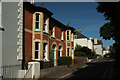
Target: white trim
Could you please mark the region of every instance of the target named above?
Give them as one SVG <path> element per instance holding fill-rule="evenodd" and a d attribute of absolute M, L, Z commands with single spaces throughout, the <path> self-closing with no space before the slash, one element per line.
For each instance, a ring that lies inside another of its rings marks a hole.
<path fill-rule="evenodd" d="M 70 48 L 68 46 L 67 51 L 67 55 L 68 57 L 68 53 L 70 57 Z M 68 51 L 68 47 L 69 49 L 69 54 Z"/>
<path fill-rule="evenodd" d="M 63 37 L 63 31 L 61 29 L 61 40 L 65 39 Z"/>
<path fill-rule="evenodd" d="M 52 27 L 51 32 L 53 31 L 53 35 L 52 33 L 51 36 L 55 37 L 55 27 Z"/>
<path fill-rule="evenodd" d="M 18 4 L 18 30 L 17 28 L 18 32 L 17 39 L 18 37 L 17 46 L 18 46 L 17 51 L 18 55 L 17 56 L 17 60 L 22 60 L 23 58 L 23 0 L 20 0 Z"/>

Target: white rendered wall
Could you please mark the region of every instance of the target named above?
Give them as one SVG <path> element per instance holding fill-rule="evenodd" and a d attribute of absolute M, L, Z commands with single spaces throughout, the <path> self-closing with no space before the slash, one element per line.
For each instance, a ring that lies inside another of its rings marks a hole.
<path fill-rule="evenodd" d="M 86 38 L 82 38 L 78 39 L 74 39 L 74 49 L 77 44 L 82 46 L 83 48 L 83 46 L 87 47 L 93 51 L 93 43 L 91 39 L 89 40 Z"/>
<path fill-rule="evenodd" d="M 97 54 L 103 56 L 102 47 L 102 45 L 94 45 L 94 49 L 96 53 Z"/>
<path fill-rule="evenodd" d="M 103 51 L 103 55 L 110 53 L 108 52 L 110 51 L 104 50 Z"/>
<path fill-rule="evenodd" d="M 93 44 L 92 40 L 88 40 L 88 48 L 92 50 L 93 52 Z"/>
<path fill-rule="evenodd" d="M 2 31 L 0 29 L 0 78 L 1 76 L 1 72 L 2 60 Z M 2 7 L 1 4 L 1 0 L 0 2 L 0 28 L 2 26 L 1 21 L 1 11 Z"/>
<path fill-rule="evenodd" d="M 79 45 L 87 47 L 88 45 L 87 38 L 82 38 L 78 39 L 74 39 L 74 49 L 76 45 Z"/>

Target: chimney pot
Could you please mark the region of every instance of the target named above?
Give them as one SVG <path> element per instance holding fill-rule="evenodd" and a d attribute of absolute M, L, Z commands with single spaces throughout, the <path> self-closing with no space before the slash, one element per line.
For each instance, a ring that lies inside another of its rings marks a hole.
<path fill-rule="evenodd" d="M 76 29 L 77 32 L 81 33 L 81 29 Z"/>

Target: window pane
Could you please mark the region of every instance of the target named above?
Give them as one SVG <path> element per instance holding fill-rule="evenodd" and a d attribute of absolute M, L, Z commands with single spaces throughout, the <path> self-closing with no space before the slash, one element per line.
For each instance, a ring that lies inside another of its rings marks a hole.
<path fill-rule="evenodd" d="M 39 42 L 35 42 L 35 50 L 39 50 Z"/>
<path fill-rule="evenodd" d="M 36 21 L 39 21 L 39 14 L 36 14 Z"/>
<path fill-rule="evenodd" d="M 58 57 L 60 57 L 60 51 L 58 51 Z"/>
<path fill-rule="evenodd" d="M 38 59 L 38 51 L 35 51 L 35 59 Z"/>
<path fill-rule="evenodd" d="M 39 29 L 39 22 L 36 22 L 36 29 Z"/>
<path fill-rule="evenodd" d="M 54 36 L 53 33 L 54 35 L 54 27 L 52 27 L 51 30 L 51 35 Z"/>
<path fill-rule="evenodd" d="M 69 40 L 69 36 L 67 36 L 67 40 Z"/>
<path fill-rule="evenodd" d="M 69 31 L 67 31 L 67 35 L 69 36 Z"/>
<path fill-rule="evenodd" d="M 67 31 L 67 40 L 69 40 L 69 31 Z"/>
<path fill-rule="evenodd" d="M 67 48 L 67 56 L 69 56 L 69 48 Z"/>
<path fill-rule="evenodd" d="M 45 25 L 44 23 L 43 30 L 45 30 Z"/>

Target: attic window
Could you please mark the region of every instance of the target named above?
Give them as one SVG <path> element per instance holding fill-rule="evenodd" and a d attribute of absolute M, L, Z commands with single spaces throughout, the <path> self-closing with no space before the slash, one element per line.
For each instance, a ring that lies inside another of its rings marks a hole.
<path fill-rule="evenodd" d="M 75 40 L 77 37 L 77 35 L 74 35 Z"/>

